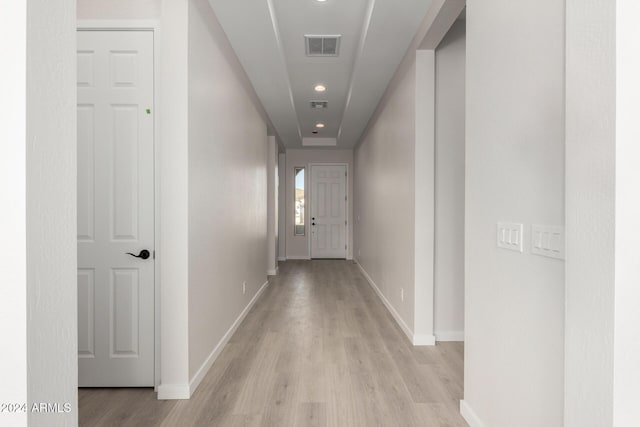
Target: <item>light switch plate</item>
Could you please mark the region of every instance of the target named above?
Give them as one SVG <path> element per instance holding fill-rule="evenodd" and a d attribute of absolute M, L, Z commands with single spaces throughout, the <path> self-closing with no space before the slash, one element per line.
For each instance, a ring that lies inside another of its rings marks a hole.
<path fill-rule="evenodd" d="M 499 222 L 497 225 L 497 247 L 523 253 L 523 224 L 519 223 L 515 223 Z"/>
<path fill-rule="evenodd" d="M 556 226 L 534 225 L 532 227 L 532 231 L 531 246 L 532 254 L 564 260 L 565 258 L 565 244 L 564 227 Z"/>

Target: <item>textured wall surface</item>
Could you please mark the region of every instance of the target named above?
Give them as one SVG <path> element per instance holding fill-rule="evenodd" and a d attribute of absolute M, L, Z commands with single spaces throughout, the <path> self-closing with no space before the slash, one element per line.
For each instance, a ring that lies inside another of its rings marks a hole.
<path fill-rule="evenodd" d="M 27 218 L 28 348 L 28 402 L 58 403 L 61 407 L 66 403 L 71 405 L 72 412 L 52 413 L 29 413 L 29 425 L 51 427 L 77 424 L 77 356 L 76 189 L 76 61 L 75 0 L 65 0 L 54 2 L 43 0 L 28 0 L 27 70 Z"/>
<path fill-rule="evenodd" d="M 565 344 L 565 426 L 570 427 L 584 427 L 612 425 L 613 407 L 614 254 L 615 236 L 615 85 L 615 4 L 605 0 L 576 1 L 568 0 L 567 5 L 567 79 L 566 112 L 566 206 L 567 240 Z"/>
<path fill-rule="evenodd" d="M 487 426 L 559 427 L 563 424 L 564 314 L 564 261 L 531 255 L 531 224 L 564 225 L 564 68 L 565 64 L 564 45 L 565 16 L 563 2 L 548 0 L 527 3 L 502 0 L 468 1 L 467 8 L 466 205 L 465 240 L 465 402 Z M 524 223 L 524 254 L 496 248 L 496 224 L 500 221 Z"/>

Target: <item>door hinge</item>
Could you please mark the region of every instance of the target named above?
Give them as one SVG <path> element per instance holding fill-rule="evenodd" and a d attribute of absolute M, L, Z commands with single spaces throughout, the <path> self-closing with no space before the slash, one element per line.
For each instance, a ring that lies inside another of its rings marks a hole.
<path fill-rule="evenodd" d="M 345 227 L 347 225 L 347 221 L 345 219 Z"/>
<path fill-rule="evenodd" d="M 154 260 L 156 257 L 156 251 L 154 251 L 156 250 L 152 251 L 153 257 Z"/>

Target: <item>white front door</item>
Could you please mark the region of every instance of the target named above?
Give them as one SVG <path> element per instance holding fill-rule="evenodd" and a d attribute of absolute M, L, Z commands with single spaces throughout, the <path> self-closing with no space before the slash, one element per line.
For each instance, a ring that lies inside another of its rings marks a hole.
<path fill-rule="evenodd" d="M 154 386 L 154 202 L 153 33 L 149 31 L 79 31 L 77 48 L 78 126 L 78 325 L 79 386 L 101 387 Z"/>
<path fill-rule="evenodd" d="M 311 165 L 311 258 L 346 258 L 346 228 L 347 224 L 346 193 L 346 165 Z"/>

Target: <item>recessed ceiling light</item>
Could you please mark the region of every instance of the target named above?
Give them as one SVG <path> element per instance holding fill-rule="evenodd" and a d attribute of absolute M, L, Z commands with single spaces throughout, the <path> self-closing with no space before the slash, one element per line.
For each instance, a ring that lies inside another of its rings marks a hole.
<path fill-rule="evenodd" d="M 325 124 L 321 123 L 317 123 L 315 126 L 320 129 L 325 127 Z"/>
<path fill-rule="evenodd" d="M 318 2 L 322 2 L 320 3 L 325 2 L 328 0 L 315 0 Z"/>
<path fill-rule="evenodd" d="M 326 91 L 326 87 L 323 85 L 319 84 L 315 86 L 314 89 L 317 92 L 322 92 Z"/>

